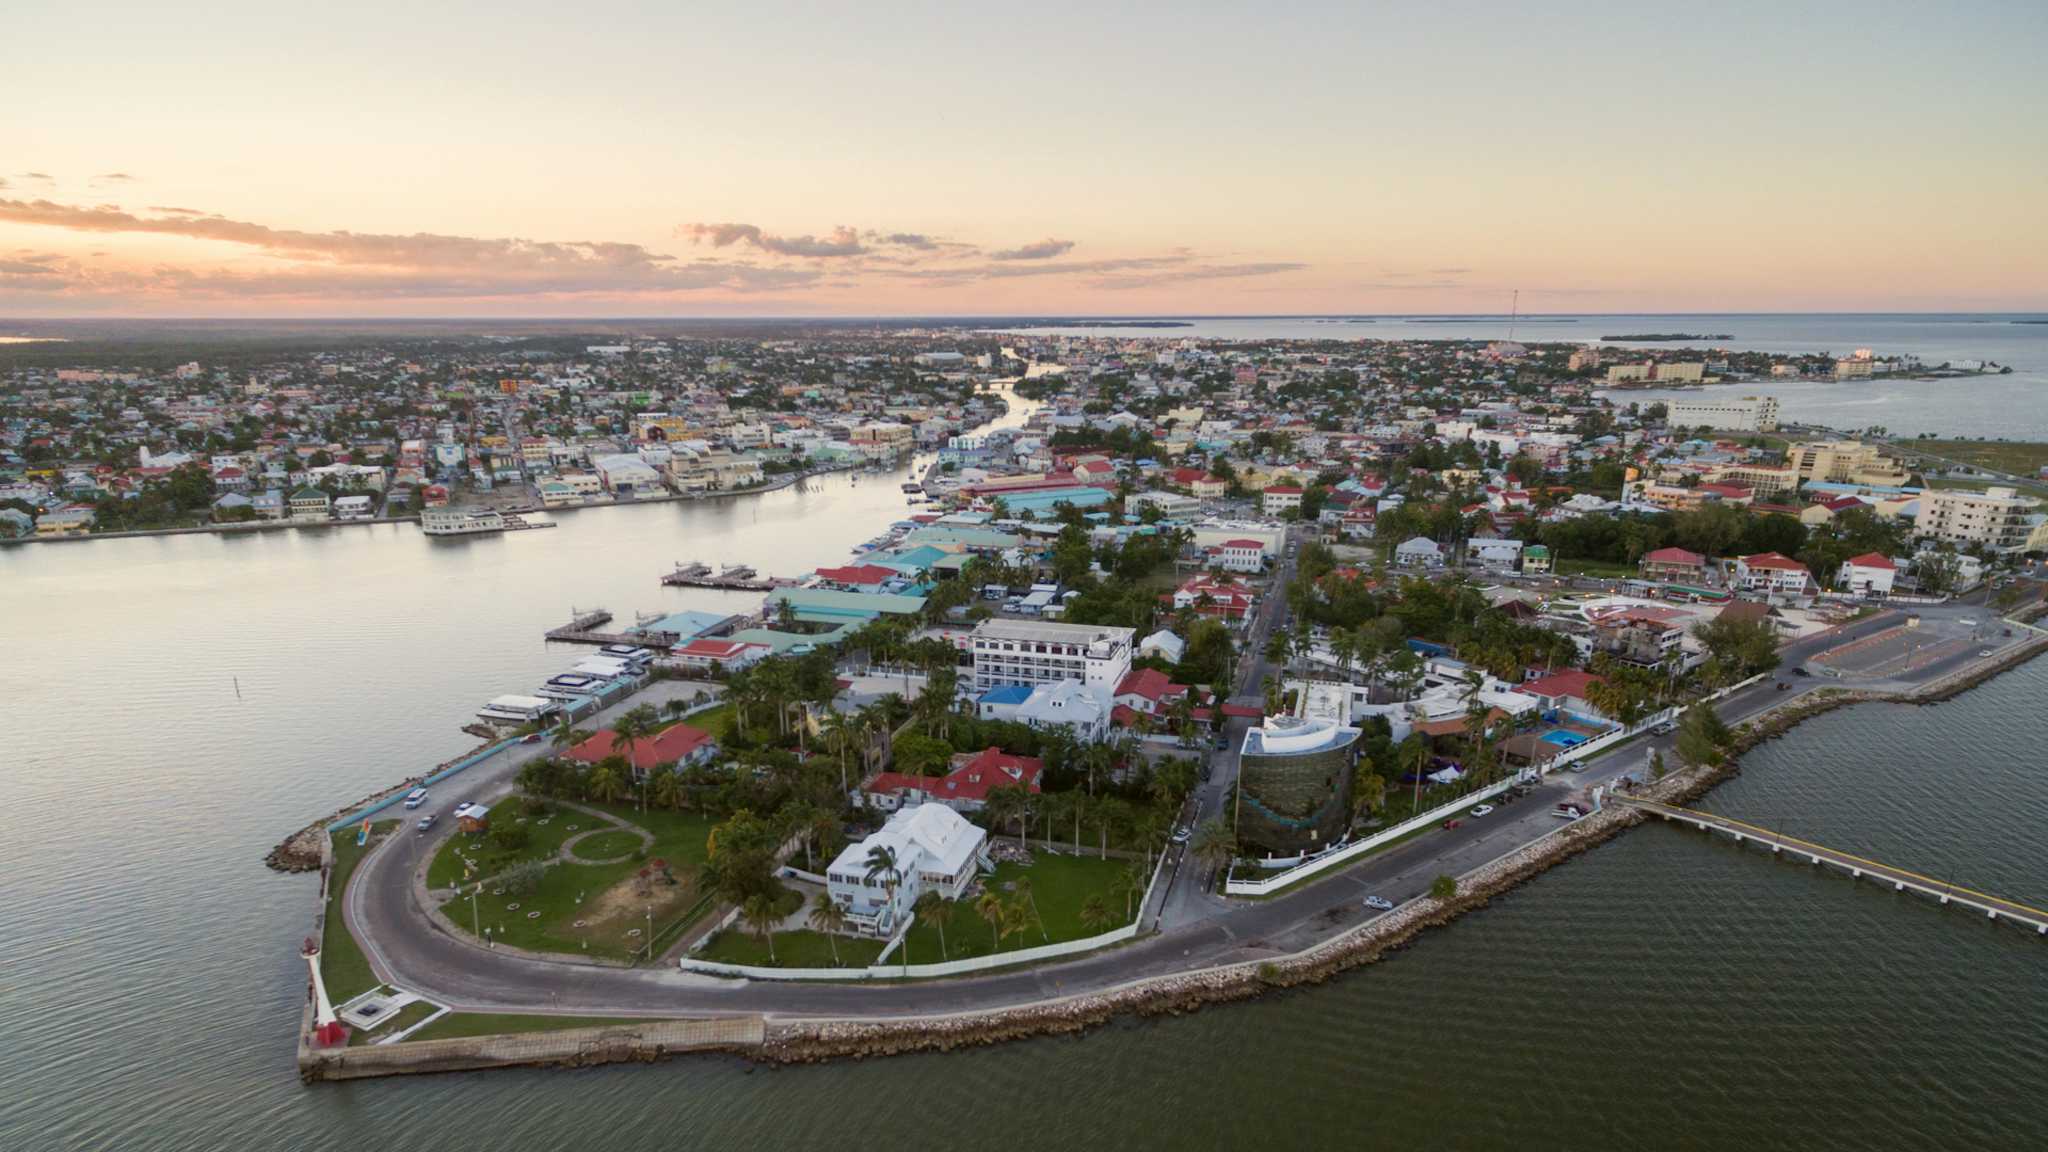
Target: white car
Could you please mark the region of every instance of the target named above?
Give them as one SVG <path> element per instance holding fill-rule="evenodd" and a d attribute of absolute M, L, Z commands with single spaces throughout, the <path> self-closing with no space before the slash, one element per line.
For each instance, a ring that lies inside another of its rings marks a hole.
<path fill-rule="evenodd" d="M 405 796 L 404 805 L 405 809 L 416 809 L 426 802 L 429 796 L 428 790 L 422 788 L 416 788 Z"/>
<path fill-rule="evenodd" d="M 1394 908 L 1394 904 L 1385 898 L 1377 895 L 1369 895 L 1364 898 L 1363 904 L 1367 908 L 1379 911 L 1389 911 Z"/>
<path fill-rule="evenodd" d="M 465 801 L 458 804 L 453 811 L 453 815 L 458 818 L 462 816 L 475 806 L 473 802 Z"/>
<path fill-rule="evenodd" d="M 1175 831 L 1171 838 L 1173 843 L 1178 845 L 1188 843 L 1191 838 L 1191 830 L 1184 826 Z"/>
<path fill-rule="evenodd" d="M 1492 805 L 1482 804 L 1471 809 L 1469 815 L 1473 817 L 1482 817 L 1489 814 L 1494 810 Z"/>

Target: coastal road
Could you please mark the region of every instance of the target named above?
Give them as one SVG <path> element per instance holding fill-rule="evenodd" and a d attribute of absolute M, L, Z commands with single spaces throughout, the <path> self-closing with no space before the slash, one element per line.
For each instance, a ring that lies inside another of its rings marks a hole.
<path fill-rule="evenodd" d="M 1670 750 L 1669 738 L 1646 736 L 1585 763 L 1580 772 L 1554 774 L 1530 795 L 1451 830 L 1434 830 L 1262 901 L 1175 896 L 1184 884 L 1198 889 L 1197 863 L 1183 859 L 1166 899 L 1177 909 L 1216 900 L 1208 914 L 1176 925 L 1125 946 L 1055 964 L 940 981 L 860 984 L 820 984 L 718 979 L 665 968 L 624 969 L 529 958 L 489 951 L 437 929 L 415 898 L 411 872 L 430 855 L 431 836 L 415 851 L 410 833 L 388 839 L 361 864 L 343 900 L 344 914 L 380 979 L 462 1010 L 595 1015 L 674 1015 L 763 1014 L 782 1017 L 880 1018 L 983 1010 L 1114 988 L 1131 981 L 1221 964 L 1269 959 L 1346 931 L 1369 918 L 1359 901 L 1370 892 L 1400 903 L 1424 893 L 1435 876 L 1469 871 L 1555 829 L 1554 805 L 1642 767 L 1652 749 Z M 1793 677 L 1789 670 L 1823 650 L 1893 626 L 1896 616 L 1884 612 L 1834 632 L 1802 640 L 1786 647 L 1784 673 L 1724 699 L 1717 708 L 1731 724 L 1834 683 L 1823 677 Z M 1915 671 L 1913 681 L 1925 683 L 1954 669 L 1932 667 Z"/>

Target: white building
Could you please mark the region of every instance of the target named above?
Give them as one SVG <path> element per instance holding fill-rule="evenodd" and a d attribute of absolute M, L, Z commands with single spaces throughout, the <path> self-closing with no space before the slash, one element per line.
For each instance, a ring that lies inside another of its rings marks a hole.
<path fill-rule="evenodd" d="M 1223 542 L 1216 550 L 1217 565 L 1227 571 L 1246 573 L 1259 573 L 1264 569 L 1265 549 L 1263 544 L 1256 539 L 1242 538 Z"/>
<path fill-rule="evenodd" d="M 1957 489 L 1930 489 L 1920 494 L 1914 529 L 1918 536 L 1949 542 L 1960 548 L 1977 545 L 1992 553 L 2014 553 L 2026 550 L 2033 527 L 2030 517 L 2041 501 L 2019 495 L 2012 487 L 1991 487 L 1980 493 Z"/>
<path fill-rule="evenodd" d="M 1803 565 L 1781 554 L 1773 552 L 1740 557 L 1735 561 L 1735 571 L 1731 584 L 1740 591 L 1770 595 L 1792 596 L 1806 594 L 1813 582 L 1809 570 Z"/>
<path fill-rule="evenodd" d="M 1883 598 L 1890 595 L 1896 574 L 1896 567 L 1890 559 L 1879 553 L 1871 552 L 1846 560 L 1839 572 L 1837 582 L 1840 588 L 1854 595 L 1866 598 Z"/>
<path fill-rule="evenodd" d="M 898 810 L 879 831 L 844 849 L 827 868 L 828 896 L 845 911 L 851 925 L 862 934 L 889 937 L 900 928 L 920 895 L 933 890 L 948 899 L 959 899 L 979 869 L 992 866 L 986 855 L 986 833 L 944 804 L 930 803 Z M 893 869 L 874 871 L 871 859 L 880 848 L 894 859 Z"/>
<path fill-rule="evenodd" d="M 1134 628 L 990 619 L 978 623 L 969 641 L 974 664 L 973 687 L 977 693 L 1002 685 L 1047 683 L 1064 680 L 1079 681 L 1106 694 L 1111 693 L 1131 668 Z"/>
<path fill-rule="evenodd" d="M 1667 423 L 1672 426 L 1705 427 L 1719 430 L 1769 432 L 1777 430 L 1779 417 L 1779 401 L 1773 396 L 1748 396 L 1731 400 L 1715 400 L 1700 398 L 1675 399 L 1667 402 Z"/>

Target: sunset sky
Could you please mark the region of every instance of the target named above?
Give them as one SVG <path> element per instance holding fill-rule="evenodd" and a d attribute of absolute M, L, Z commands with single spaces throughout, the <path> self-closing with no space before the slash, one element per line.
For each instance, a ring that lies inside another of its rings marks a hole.
<path fill-rule="evenodd" d="M 0 44 L 0 316 L 599 316 L 1067 313 L 1502 312 L 1517 288 L 1525 311 L 2048 310 L 2048 3 L 1187 4 L 1139 10 L 1112 4 L 241 4 L 14 2 Z"/>

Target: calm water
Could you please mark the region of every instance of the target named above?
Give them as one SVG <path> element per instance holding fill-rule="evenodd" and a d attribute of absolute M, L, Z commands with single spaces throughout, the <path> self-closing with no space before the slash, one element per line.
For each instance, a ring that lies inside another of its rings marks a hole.
<path fill-rule="evenodd" d="M 1976 358 L 2013 366 L 2013 374 L 1953 381 L 1901 381 L 1734 385 L 1720 395 L 1764 391 L 1779 397 L 1784 419 L 1848 429 L 1884 426 L 1892 435 L 1910 437 L 1925 431 L 1952 436 L 2048 440 L 2048 324 L 2015 324 L 2015 319 L 2043 319 L 2037 315 L 1736 314 L 1704 315 L 1522 316 L 1513 322 L 1514 337 L 1525 341 L 1598 343 L 1600 336 L 1660 332 L 1726 333 L 1733 338 L 1711 346 L 1781 353 L 1831 352 L 1842 356 L 1865 346 L 1882 355 L 1914 354 L 1930 365 Z M 1502 339 L 1510 333 L 1508 316 L 1467 318 L 1359 317 L 1201 318 L 1184 327 L 1157 329 L 1087 328 L 1031 329 L 1032 334 L 1201 339 Z M 1615 394 L 1622 400 L 1650 401 L 1693 392 L 1631 392 Z M 1658 344 L 1644 347 L 1683 348 L 1684 344 Z"/>
<path fill-rule="evenodd" d="M 744 500 L 577 512 L 555 530 L 449 544 L 394 527 L 237 539 L 184 537 L 0 550 L 0 698 L 8 702 L 0 768 L 0 1149 L 120 1149 L 775 1146 L 861 1139 L 909 1148 L 1272 1146 L 1347 1147 L 2039 1148 L 2048 1113 L 2048 943 L 1666 827 L 1644 828 L 1555 871 L 1388 961 L 1322 987 L 1184 1018 L 951 1056 L 771 1071 L 719 1059 L 579 1072 L 507 1072 L 302 1089 L 291 1066 L 313 879 L 269 874 L 261 854 L 308 818 L 470 745 L 456 729 L 488 695 L 528 687 L 575 656 L 538 639 L 570 606 L 718 608 L 721 597 L 655 586 L 675 558 L 743 560 L 777 573 L 837 560 L 903 508 L 892 477 Z M 1934 709 L 1861 708 L 1827 717 L 1755 753 L 1745 774 L 1710 797 L 1710 807 L 2026 900 L 2048 901 L 2039 830 L 2048 819 L 2046 661 Z"/>

